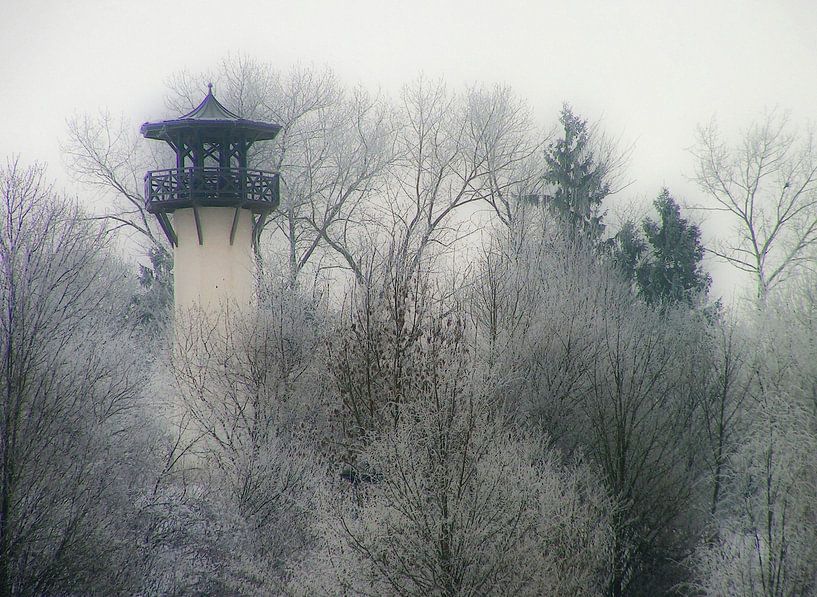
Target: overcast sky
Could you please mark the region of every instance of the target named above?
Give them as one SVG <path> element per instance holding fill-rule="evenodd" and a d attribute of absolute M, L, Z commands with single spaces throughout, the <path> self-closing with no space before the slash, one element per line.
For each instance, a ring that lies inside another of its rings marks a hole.
<path fill-rule="evenodd" d="M 24 162 L 47 161 L 50 175 L 66 188 L 70 187 L 57 146 L 65 130 L 65 119 L 73 113 L 106 108 L 134 119 L 134 124 L 164 115 L 165 80 L 175 71 L 211 69 L 228 53 L 241 52 L 286 67 L 297 62 L 332 66 L 344 80 L 395 93 L 401 84 L 421 74 L 443 77 L 453 87 L 476 82 L 507 83 L 526 100 L 542 122 L 553 122 L 563 101 L 571 103 L 578 114 L 602 122 L 608 132 L 634 145 L 629 175 L 635 182 L 623 195 L 652 199 L 664 184 L 689 204 L 701 201 L 687 179 L 693 171 L 687 149 L 692 143 L 696 125 L 716 115 L 726 128 L 743 126 L 768 106 L 789 109 L 795 122 L 807 123 L 817 116 L 817 3 L 813 0 L 680 0 L 452 1 L 324 0 L 257 1 L 169 0 L 0 0 L 0 159 L 19 153 Z"/>

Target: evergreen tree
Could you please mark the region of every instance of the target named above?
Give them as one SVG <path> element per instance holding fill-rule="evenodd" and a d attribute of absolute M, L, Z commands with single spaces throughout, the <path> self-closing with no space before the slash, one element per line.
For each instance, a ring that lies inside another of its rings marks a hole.
<path fill-rule="evenodd" d="M 654 203 L 659 216 L 658 222 L 646 217 L 642 224 L 643 238 L 633 222 L 627 222 L 616 236 L 616 244 L 613 254 L 614 260 L 626 277 L 635 281 L 639 294 L 649 303 L 692 303 L 697 295 L 707 292 L 711 284 L 711 277 L 703 270 L 702 263 L 704 251 L 699 227 L 681 216 L 680 207 L 665 187 Z"/>
<path fill-rule="evenodd" d="M 551 211 L 563 219 L 574 230 L 580 230 L 595 239 L 600 237 L 605 227 L 602 221 L 604 213 L 601 209 L 601 203 L 610 192 L 610 184 L 606 179 L 607 169 L 606 165 L 597 161 L 592 149 L 590 132 L 587 125 L 587 121 L 575 115 L 566 103 L 562 109 L 560 120 L 563 130 L 563 136 L 549 145 L 545 153 L 546 171 L 544 178 L 545 182 L 553 186 L 553 193 L 545 197 Z"/>
<path fill-rule="evenodd" d="M 652 251 L 651 259 L 644 263 L 638 272 L 639 282 L 642 293 L 648 302 L 666 301 L 691 303 L 696 295 L 707 292 L 712 280 L 702 267 L 704 249 L 700 239 L 701 234 L 699 228 L 681 216 L 680 208 L 665 187 L 654 203 L 660 218 L 659 222 L 646 218 L 643 228 Z"/>
<path fill-rule="evenodd" d="M 636 224 L 631 221 L 626 221 L 619 232 L 615 235 L 612 254 L 614 262 L 624 275 L 627 280 L 636 280 L 637 276 L 637 272 L 643 256 L 648 247 L 646 242 Z"/>
<path fill-rule="evenodd" d="M 138 277 L 140 289 L 134 296 L 131 302 L 129 316 L 136 324 L 151 333 L 157 332 L 169 319 L 172 310 L 174 293 L 173 286 L 173 258 L 171 253 L 163 248 L 152 247 L 147 251 L 151 266 L 140 265 Z"/>

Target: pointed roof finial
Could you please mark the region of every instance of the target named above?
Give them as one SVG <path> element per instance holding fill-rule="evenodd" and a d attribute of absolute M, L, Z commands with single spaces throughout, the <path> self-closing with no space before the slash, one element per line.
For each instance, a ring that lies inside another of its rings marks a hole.
<path fill-rule="evenodd" d="M 179 135 L 193 127 L 205 126 L 209 134 L 215 134 L 214 131 L 220 130 L 225 134 L 233 135 L 244 134 L 248 142 L 273 139 L 279 131 L 281 127 L 275 124 L 247 120 L 231 112 L 216 99 L 212 92 L 213 83 L 208 83 L 208 93 L 199 105 L 188 113 L 174 119 L 151 123 L 144 123 L 140 130 L 146 138 L 172 140 Z M 229 125 L 229 130 L 223 127 Z"/>

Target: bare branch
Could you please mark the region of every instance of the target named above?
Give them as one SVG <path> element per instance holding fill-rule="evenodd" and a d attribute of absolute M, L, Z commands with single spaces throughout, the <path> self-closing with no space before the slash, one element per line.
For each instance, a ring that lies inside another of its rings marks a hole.
<path fill-rule="evenodd" d="M 812 131 L 798 132 L 792 128 L 787 114 L 773 110 L 767 112 L 762 119 L 743 131 L 738 142 L 730 146 L 723 140 L 714 120 L 706 127 L 699 127 L 697 142 L 692 152 L 697 161 L 695 180 L 711 202 L 699 208 L 729 214 L 735 223 L 738 237 L 735 244 L 722 243 L 713 253 L 743 271 L 751 273 L 756 281 L 758 298 L 764 302 L 768 293 L 801 267 L 804 255 L 817 245 L 817 166 Z"/>

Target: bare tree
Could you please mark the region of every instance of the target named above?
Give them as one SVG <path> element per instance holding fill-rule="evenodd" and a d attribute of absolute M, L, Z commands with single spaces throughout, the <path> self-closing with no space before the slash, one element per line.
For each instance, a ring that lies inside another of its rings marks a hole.
<path fill-rule="evenodd" d="M 143 177 L 145 172 L 158 162 L 158 156 L 150 153 L 138 137 L 136 125 L 124 117 L 116 118 L 110 112 L 103 110 L 95 115 L 85 114 L 72 116 L 68 121 L 68 136 L 61 144 L 61 151 L 71 174 L 80 182 L 102 190 L 105 198 L 111 201 L 111 206 L 101 217 L 111 223 L 111 229 L 123 228 L 136 233 L 140 241 L 147 243 L 147 248 L 151 248 L 166 256 L 170 250 L 153 217 L 146 212 L 143 192 Z"/>
<path fill-rule="evenodd" d="M 287 183 L 292 195 L 282 211 L 286 225 L 285 235 L 289 242 L 291 267 L 300 270 L 312 259 L 328 250 L 339 257 L 343 265 L 352 271 L 357 279 L 361 280 L 365 266 L 362 262 L 375 223 L 370 208 L 372 198 L 383 185 L 387 169 L 393 158 L 393 122 L 387 106 L 361 89 L 356 89 L 334 107 L 333 113 L 323 115 L 322 134 L 305 136 L 303 145 L 295 150 L 300 154 L 299 164 L 290 166 Z"/>
<path fill-rule="evenodd" d="M 382 100 L 359 89 L 346 91 L 329 69 L 295 67 L 282 74 L 268 64 L 238 54 L 225 60 L 214 73 L 192 74 L 180 71 L 169 79 L 168 109 L 174 116 L 188 111 L 200 101 L 207 82 L 214 81 L 220 98 L 242 117 L 278 123 L 283 127 L 275 142 L 254 147 L 253 163 L 281 174 L 282 201 L 269 230 L 280 231 L 293 282 L 305 267 L 346 267 L 359 276 L 358 248 L 365 245 L 365 203 L 391 159 L 393 126 L 389 109 Z M 103 189 L 115 207 L 103 215 L 115 228 L 128 228 L 162 255 L 169 251 L 163 236 L 145 209 L 141 182 L 145 171 L 161 162 L 163 154 L 158 146 L 147 148 L 138 138 L 136 125 L 102 110 L 98 115 L 78 115 L 69 121 L 67 138 L 61 147 L 71 171 L 78 181 Z"/>
<path fill-rule="evenodd" d="M 288 561 L 308 545 L 307 518 L 314 484 L 322 473 L 312 452 L 318 440 L 312 433 L 321 427 L 321 376 L 314 357 L 322 342 L 319 317 L 308 301 L 301 300 L 287 283 L 288 292 L 275 292 L 275 300 L 266 301 L 252 317 L 223 313 L 224 321 L 214 319 L 215 315 L 192 311 L 188 317 L 177 315 L 175 345 L 169 366 L 176 397 L 169 416 L 179 424 L 189 420 L 185 441 L 191 445 L 191 456 L 176 461 L 174 474 L 188 474 L 190 485 L 201 495 L 192 502 L 201 513 L 196 523 L 201 529 L 188 543 L 194 556 L 185 558 L 191 591 L 211 593 L 280 592 Z M 269 300 L 273 287 L 264 285 L 264 296 Z"/>
<path fill-rule="evenodd" d="M 496 87 L 491 89 L 473 88 L 460 95 L 450 93 L 442 82 L 430 82 L 421 78 L 403 88 L 400 100 L 401 127 L 398 136 L 398 159 L 393 169 L 394 178 L 387 192 L 387 216 L 391 225 L 390 236 L 396 240 L 395 252 L 405 263 L 408 271 L 414 270 L 424 257 L 429 246 L 449 247 L 463 236 L 473 232 L 473 227 L 462 229 L 463 220 L 457 221 L 453 215 L 470 207 L 488 206 L 502 219 L 512 218 L 509 197 L 527 187 L 533 177 L 530 160 L 539 146 L 531 136 L 530 118 L 526 107 L 505 87 Z"/>
<path fill-rule="evenodd" d="M 124 269 L 110 256 L 101 227 L 92 224 L 75 205 L 60 197 L 45 182 L 41 167 L 24 168 L 14 160 L 0 170 L 0 476 L 0 590 L 4 595 L 135 590 L 139 583 L 133 577 L 137 546 L 129 527 L 137 513 L 125 497 L 140 474 L 138 459 L 128 455 L 131 443 L 122 441 L 134 427 L 138 385 L 143 379 L 134 348 L 121 330 L 128 300 Z"/>
<path fill-rule="evenodd" d="M 339 267 L 350 270 L 360 282 L 367 268 L 364 261 L 371 248 L 394 238 L 399 239 L 401 253 L 416 265 L 430 244 L 446 247 L 467 231 L 456 231 L 470 215 L 464 207 L 488 206 L 504 222 L 514 217 L 514 196 L 527 194 L 537 181 L 535 159 L 541 143 L 533 134 L 527 107 L 506 88 L 472 89 L 462 94 L 450 94 L 442 84 L 420 80 L 404 88 L 398 109 L 359 88 L 347 90 L 329 69 L 295 67 L 281 73 L 265 63 L 239 54 L 225 60 L 213 74 L 178 73 L 169 80 L 168 109 L 176 114 L 194 108 L 207 81 L 212 80 L 223 103 L 246 118 L 275 122 L 283 126 L 274 143 L 255 145 L 254 163 L 281 173 L 281 204 L 268 228 L 266 247 L 274 252 L 283 251 L 293 282 L 306 267 L 314 271 Z M 140 181 L 151 156 L 144 155 L 128 125 L 103 113 L 96 117 L 82 116 L 71 120 L 64 152 L 77 179 L 107 189 L 120 198 L 119 207 L 106 215 L 112 222 L 138 232 L 159 249 L 166 250 L 151 218 L 144 212 Z M 453 216 L 455 212 L 464 212 L 459 222 Z"/>
<path fill-rule="evenodd" d="M 397 406 L 402 416 L 370 434 L 359 455 L 359 474 L 328 487 L 317 523 L 319 541 L 313 554 L 300 565 L 292 586 L 296 594 L 508 595 L 599 594 L 604 586 L 609 558 L 607 516 L 610 506 L 591 474 L 583 467 L 565 467 L 539 443 L 506 428 L 494 396 L 487 390 L 493 383 L 474 370 L 472 358 L 460 347 L 464 322 L 456 317 L 450 320 L 435 320 L 417 340 L 423 363 L 403 378 L 406 398 Z"/>
<path fill-rule="evenodd" d="M 160 146 L 141 143 L 137 133 L 136 124 L 124 117 L 116 118 L 104 109 L 96 114 L 75 115 L 68 120 L 68 136 L 61 144 L 62 154 L 71 175 L 78 181 L 99 192 L 107 207 L 102 210 L 102 214 L 85 216 L 104 221 L 108 232 L 125 231 L 147 255 L 149 263 L 140 265 L 139 279 L 142 290 L 134 293 L 131 316 L 139 326 L 156 331 L 162 330 L 173 303 L 172 272 L 173 261 L 170 246 L 155 217 L 147 212 L 143 195 L 143 178 L 146 170 L 160 168 L 162 152 Z"/>
<path fill-rule="evenodd" d="M 707 595 L 759 595 L 771 597 L 812 594 L 817 587 L 817 552 L 814 541 L 814 529 L 817 522 L 813 506 L 817 492 L 817 472 L 812 461 L 817 442 L 813 429 L 813 412 L 804 411 L 780 388 L 761 387 L 751 408 L 751 423 L 748 434 L 730 460 L 730 479 L 726 486 L 721 515 L 717 520 L 717 539 L 701 545 L 694 560 L 697 571 L 694 588 Z"/>
<path fill-rule="evenodd" d="M 771 111 L 744 131 L 735 144 L 725 141 L 714 120 L 707 126 L 698 128 L 697 142 L 692 151 L 696 159 L 695 180 L 712 203 L 701 208 L 727 215 L 734 225 L 734 236 L 712 252 L 755 279 L 757 298 L 763 303 L 770 291 L 806 265 L 811 251 L 817 243 L 817 157 L 812 130 L 799 131 L 793 128 L 787 114 Z"/>
<path fill-rule="evenodd" d="M 709 370 L 705 320 L 685 309 L 655 311 L 638 299 L 612 266 L 601 261 L 590 240 L 566 232 L 562 226 L 542 220 L 542 228 L 527 226 L 525 238 L 515 244 L 512 237 L 492 251 L 473 288 L 478 338 L 487 338 L 484 349 L 505 381 L 509 410 L 520 425 L 534 425 L 547 434 L 553 445 L 568 454 L 584 454 L 599 470 L 606 487 L 619 506 L 612 519 L 614 557 L 608 594 L 615 596 L 640 591 L 661 593 L 681 578 L 675 563 L 693 550 L 699 529 L 694 516 L 702 499 L 701 488 L 704 476 L 701 427 Z"/>
<path fill-rule="evenodd" d="M 736 324 L 720 321 L 713 326 L 713 363 L 709 398 L 703 402 L 705 424 L 709 448 L 706 459 L 711 477 L 712 486 L 710 511 L 713 516 L 717 515 L 720 504 L 724 496 L 724 490 L 729 472 L 729 462 L 746 432 L 747 405 L 749 401 L 755 371 L 752 366 L 753 355 Z"/>

